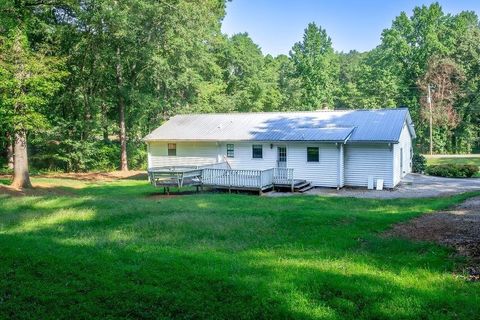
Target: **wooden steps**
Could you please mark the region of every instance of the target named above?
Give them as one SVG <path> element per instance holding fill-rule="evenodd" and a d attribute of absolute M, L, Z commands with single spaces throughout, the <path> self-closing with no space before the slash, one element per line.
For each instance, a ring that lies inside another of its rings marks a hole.
<path fill-rule="evenodd" d="M 294 186 L 294 191 L 297 192 L 303 193 L 313 188 L 313 187 L 310 182 L 309 182 L 305 180 L 300 180 L 302 181 L 296 181 L 296 182 Z"/>

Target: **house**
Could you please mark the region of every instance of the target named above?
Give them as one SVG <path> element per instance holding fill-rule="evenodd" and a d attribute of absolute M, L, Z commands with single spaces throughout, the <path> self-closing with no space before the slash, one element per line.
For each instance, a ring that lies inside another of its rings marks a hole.
<path fill-rule="evenodd" d="M 275 168 L 288 168 L 293 170 L 293 178 L 309 181 L 313 186 L 340 188 L 344 186 L 366 187 L 370 177 L 374 182 L 382 178 L 385 188 L 394 188 L 406 174 L 411 172 L 413 151 L 412 141 L 415 137 L 415 130 L 407 107 L 393 109 L 329 111 L 213 114 L 191 114 L 175 116 L 145 137 L 148 150 L 148 168 L 196 167 L 225 162 L 234 170 L 265 170 Z"/>

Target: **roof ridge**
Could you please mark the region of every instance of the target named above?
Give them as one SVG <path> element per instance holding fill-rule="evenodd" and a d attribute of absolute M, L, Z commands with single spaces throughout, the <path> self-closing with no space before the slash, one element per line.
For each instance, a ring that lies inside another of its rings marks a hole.
<path fill-rule="evenodd" d="M 395 108 L 363 109 L 345 109 L 323 110 L 301 110 L 293 111 L 295 110 L 283 111 L 270 111 L 240 112 L 231 112 L 209 113 L 181 113 L 173 116 L 183 116 L 206 115 L 240 115 L 263 114 L 283 114 L 306 113 L 318 113 L 341 112 L 360 112 L 383 111 L 391 111 L 410 110 L 406 107 L 395 107 Z"/>

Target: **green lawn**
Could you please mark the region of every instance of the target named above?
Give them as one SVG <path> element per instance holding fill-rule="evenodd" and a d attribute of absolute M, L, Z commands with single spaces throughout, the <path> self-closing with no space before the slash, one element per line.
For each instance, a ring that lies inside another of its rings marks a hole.
<path fill-rule="evenodd" d="M 477 155 L 465 157 L 460 156 L 454 157 L 448 155 L 440 156 L 434 156 L 434 157 L 427 155 L 425 155 L 427 159 L 427 165 L 432 165 L 455 164 L 463 164 L 476 165 L 480 168 L 480 154 L 478 155 Z M 480 177 L 480 172 L 475 175 L 475 177 Z"/>
<path fill-rule="evenodd" d="M 246 195 L 212 194 L 188 195 L 168 198 L 150 197 L 155 190 L 145 182 L 129 180 L 99 184 L 85 183 L 62 179 L 38 179 L 33 182 L 57 187 L 62 196 L 16 197 L 0 196 L 0 318 L 38 319 L 141 318 L 147 319 L 176 318 L 248 319 L 269 318 L 336 319 L 416 319 L 477 318 L 480 313 L 480 283 L 468 283 L 452 274 L 462 261 L 451 257 L 452 252 L 436 245 L 382 237 L 381 232 L 394 223 L 458 203 L 468 196 L 420 200 L 366 200 L 309 196 L 270 198 Z"/>

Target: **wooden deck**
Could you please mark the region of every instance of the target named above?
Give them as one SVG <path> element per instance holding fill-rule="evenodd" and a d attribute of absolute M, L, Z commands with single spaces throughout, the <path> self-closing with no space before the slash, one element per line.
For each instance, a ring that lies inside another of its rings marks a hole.
<path fill-rule="evenodd" d="M 217 164 L 198 168 L 187 167 L 179 168 L 151 168 L 148 172 L 150 181 L 154 186 L 167 188 L 172 186 L 181 187 L 189 185 L 198 186 L 206 186 L 220 189 L 257 191 L 261 193 L 266 190 L 274 188 L 277 185 L 283 187 L 288 187 L 294 192 L 295 182 L 293 178 L 293 169 L 289 168 L 274 168 L 263 170 L 240 170 L 232 169 L 225 165 Z"/>

